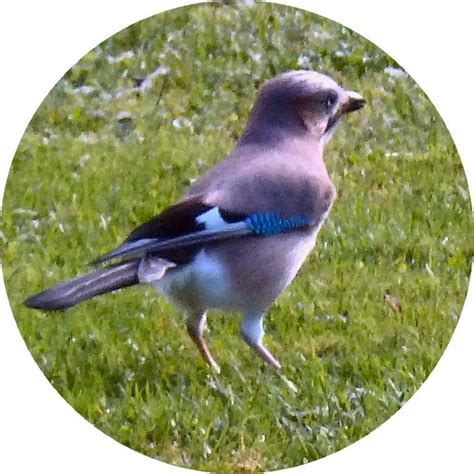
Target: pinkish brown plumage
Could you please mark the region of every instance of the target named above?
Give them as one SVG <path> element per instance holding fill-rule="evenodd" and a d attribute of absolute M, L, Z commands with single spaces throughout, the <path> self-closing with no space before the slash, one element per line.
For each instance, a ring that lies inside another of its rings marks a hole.
<path fill-rule="evenodd" d="M 317 234 L 332 206 L 336 193 L 323 161 L 323 151 L 342 115 L 363 107 L 364 101 L 360 95 L 346 91 L 327 76 L 311 71 L 293 71 L 269 80 L 262 86 L 246 127 L 233 153 L 210 170 L 194 184 L 180 202 L 135 230 L 121 246 L 97 260 L 101 262 L 120 259 L 118 263 L 45 291 L 28 299 L 25 303 L 31 307 L 50 310 L 66 308 L 99 294 L 136 283 L 151 283 L 186 312 L 188 332 L 204 359 L 214 368 L 219 369 L 202 337 L 207 309 L 238 310 L 243 313 L 241 332 L 244 339 L 268 364 L 277 369 L 281 366 L 263 344 L 263 317 L 280 293 L 290 284 L 315 243 Z"/>

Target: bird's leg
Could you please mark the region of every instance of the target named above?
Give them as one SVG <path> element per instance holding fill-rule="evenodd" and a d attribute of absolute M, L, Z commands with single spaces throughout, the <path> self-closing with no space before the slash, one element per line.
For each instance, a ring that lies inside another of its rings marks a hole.
<path fill-rule="evenodd" d="M 264 333 L 263 322 L 264 312 L 260 313 L 248 313 L 244 315 L 241 324 L 241 334 L 244 340 L 250 347 L 254 349 L 261 358 L 272 367 L 277 370 L 281 368 L 281 364 L 277 361 L 263 344 L 263 339 Z"/>
<path fill-rule="evenodd" d="M 206 362 L 218 373 L 220 372 L 220 368 L 212 356 L 202 335 L 205 326 L 206 320 L 206 312 L 201 312 L 197 313 L 189 313 L 186 322 L 188 333 L 191 338 L 198 348 L 201 355 Z"/>

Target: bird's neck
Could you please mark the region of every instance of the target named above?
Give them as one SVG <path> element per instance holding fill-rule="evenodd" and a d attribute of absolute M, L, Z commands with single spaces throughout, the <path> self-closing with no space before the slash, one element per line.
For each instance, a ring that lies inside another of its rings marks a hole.
<path fill-rule="evenodd" d="M 247 124 L 244 132 L 238 142 L 238 146 L 252 145 L 257 146 L 263 146 L 268 148 L 281 147 L 290 142 L 305 154 L 322 156 L 325 140 L 318 136 L 313 128 L 308 126 L 298 109 L 290 108 L 274 101 L 259 101 L 255 105 Z"/>
<path fill-rule="evenodd" d="M 297 155 L 319 164 L 322 160 L 325 141 L 321 139 L 306 128 L 306 126 L 297 120 L 292 120 L 287 116 L 283 121 L 276 118 L 269 120 L 262 121 L 258 116 L 253 116 L 248 123 L 244 132 L 238 142 L 237 147 L 249 146 L 262 147 L 269 149 L 286 149 L 290 155 Z"/>
<path fill-rule="evenodd" d="M 289 136 L 301 136 L 307 134 L 307 129 L 303 121 L 296 116 L 286 115 L 279 111 L 255 108 L 238 143 L 243 145 L 252 144 L 263 144 L 267 146 L 273 146 L 284 140 Z"/>

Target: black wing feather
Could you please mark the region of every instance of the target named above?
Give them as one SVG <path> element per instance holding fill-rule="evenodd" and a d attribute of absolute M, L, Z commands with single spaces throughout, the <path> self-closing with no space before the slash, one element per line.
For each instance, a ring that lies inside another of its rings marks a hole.
<path fill-rule="evenodd" d="M 203 203 L 202 198 L 198 196 L 180 202 L 166 209 L 160 214 L 142 224 L 129 234 L 124 244 L 138 241 L 144 239 L 159 239 L 164 241 L 204 230 L 206 225 L 198 222 L 196 218 L 215 207 Z M 190 263 L 198 251 L 202 248 L 202 244 L 196 244 L 153 252 L 154 255 L 167 260 L 178 265 Z M 234 223 L 244 220 L 246 216 L 219 209 L 220 214 L 223 220 L 229 223 Z M 101 263 L 101 257 L 96 261 Z"/>
<path fill-rule="evenodd" d="M 125 242 L 130 242 L 142 239 L 153 238 L 167 239 L 176 237 L 205 229 L 204 225 L 197 222 L 195 218 L 213 207 L 205 204 L 199 199 L 190 199 L 178 203 L 166 209 L 160 214 L 142 224 L 129 234 Z"/>
<path fill-rule="evenodd" d="M 199 198 L 182 201 L 166 209 L 160 214 L 142 224 L 129 234 L 125 242 L 131 242 L 143 239 L 147 239 L 158 238 L 164 240 L 204 229 L 204 225 L 196 222 L 196 217 L 212 208 L 212 206 L 206 205 Z M 178 265 L 188 263 L 192 260 L 199 249 L 197 245 L 188 247 L 169 250 L 160 252 L 158 256 Z"/>

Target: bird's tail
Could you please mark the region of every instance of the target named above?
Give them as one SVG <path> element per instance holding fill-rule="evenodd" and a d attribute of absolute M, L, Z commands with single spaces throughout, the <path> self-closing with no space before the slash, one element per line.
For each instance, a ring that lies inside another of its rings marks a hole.
<path fill-rule="evenodd" d="M 28 298 L 24 303 L 27 307 L 46 310 L 59 310 L 71 307 L 81 302 L 92 298 L 96 296 L 139 283 L 138 276 L 138 272 L 139 260 L 134 260 L 121 263 L 104 268 L 96 270 L 88 274 L 63 283 L 46 290 Z"/>

